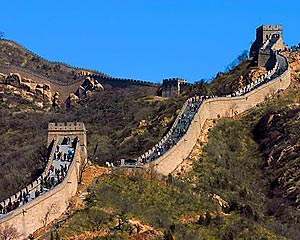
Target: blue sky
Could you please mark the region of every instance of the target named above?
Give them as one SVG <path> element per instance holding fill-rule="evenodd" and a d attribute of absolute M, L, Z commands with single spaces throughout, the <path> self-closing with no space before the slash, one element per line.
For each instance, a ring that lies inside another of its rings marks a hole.
<path fill-rule="evenodd" d="M 249 49 L 251 44 L 255 39 L 255 29 L 262 24 L 282 24 L 284 31 L 284 41 L 290 46 L 300 42 L 300 1 L 281 1 L 277 0 L 269 1 L 254 0 L 250 1 L 232 0 L 213 0 L 209 1 L 191 0 L 180 1 L 172 0 L 61 0 L 44 1 L 22 0 L 1 0 L 0 31 L 4 32 L 7 39 L 15 40 L 40 55 L 50 60 L 66 62 L 75 66 L 98 70 L 113 76 L 161 82 L 163 78 L 176 77 L 186 78 L 189 82 L 194 82 L 203 78 L 210 79 L 219 71 L 221 71 L 244 50 Z"/>

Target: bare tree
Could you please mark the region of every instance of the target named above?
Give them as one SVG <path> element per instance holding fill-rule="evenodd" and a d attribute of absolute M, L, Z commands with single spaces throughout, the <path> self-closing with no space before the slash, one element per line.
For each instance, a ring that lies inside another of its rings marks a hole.
<path fill-rule="evenodd" d="M 48 208 L 46 213 L 43 219 L 42 220 L 43 226 L 45 227 L 48 223 L 50 216 L 57 213 L 58 212 L 56 203 L 52 203 Z"/>
<path fill-rule="evenodd" d="M 81 184 L 83 179 L 83 173 L 87 170 L 90 165 L 89 163 L 91 162 L 89 160 L 85 158 L 85 153 L 84 155 L 81 151 L 80 156 L 80 161 L 79 172 L 79 176 L 78 183 Z"/>
<path fill-rule="evenodd" d="M 0 31 L 0 39 L 3 39 L 5 34 L 3 34 L 5 33 Z"/>
<path fill-rule="evenodd" d="M 83 179 L 83 174 L 87 169 L 89 165 L 89 161 L 85 160 L 81 161 L 81 163 L 79 169 L 79 176 L 78 183 L 81 184 Z"/>
<path fill-rule="evenodd" d="M 14 240 L 19 238 L 19 234 L 17 230 L 14 226 L 9 224 L 5 224 L 5 225 L 0 226 L 0 240 Z"/>

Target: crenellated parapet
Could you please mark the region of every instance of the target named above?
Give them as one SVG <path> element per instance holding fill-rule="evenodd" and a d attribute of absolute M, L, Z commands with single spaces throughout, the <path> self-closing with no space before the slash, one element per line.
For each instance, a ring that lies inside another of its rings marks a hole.
<path fill-rule="evenodd" d="M 151 86 L 155 87 L 159 86 L 159 84 L 148 81 L 131 79 L 121 78 L 117 78 L 108 76 L 104 76 L 96 74 L 91 74 L 90 77 L 96 80 L 101 84 L 107 84 L 112 86 L 113 87 L 127 87 L 131 85 L 147 86 Z"/>
<path fill-rule="evenodd" d="M 266 99 L 287 88 L 290 83 L 290 68 L 287 59 L 277 51 L 273 50 L 274 56 L 274 60 L 272 64 L 272 68 L 263 75 L 259 76 L 256 80 L 244 87 L 229 95 L 223 96 L 200 96 L 187 99 L 169 131 L 157 144 L 136 159 L 136 166 L 145 168 L 152 167 L 159 173 L 166 176 L 170 173 L 188 156 L 196 142 L 207 119 L 215 119 L 223 117 L 232 117 L 247 110 L 256 106 Z M 181 79 L 167 79 L 164 81 L 166 85 L 176 85 Z M 267 41 L 266 48 L 271 48 L 277 43 L 273 37 L 272 41 Z M 275 30 L 271 26 L 266 29 Z M 126 160 L 122 163 L 126 165 Z"/>
<path fill-rule="evenodd" d="M 86 133 L 87 131 L 85 126 L 83 122 L 62 122 L 60 123 L 49 123 L 48 126 L 48 144 L 50 144 L 53 139 L 57 139 L 58 137 L 71 136 L 76 136 L 78 137 L 80 142 L 80 146 L 82 146 L 86 148 L 87 144 L 87 140 Z"/>
<path fill-rule="evenodd" d="M 130 85 L 154 86 L 158 86 L 159 84 L 148 81 L 131 79 L 113 77 L 97 70 L 81 68 L 71 65 L 67 63 L 61 62 L 50 61 L 38 55 L 30 50 L 24 46 L 14 41 L 5 39 L 1 39 L 1 41 L 5 42 L 15 47 L 20 49 L 25 52 L 30 54 L 34 57 L 42 60 L 48 63 L 59 66 L 63 67 L 69 71 L 75 70 L 75 75 L 79 77 L 91 77 L 99 81 L 100 84 L 105 83 L 112 85 L 113 87 L 117 87 L 121 86 L 122 87 Z M 27 69 L 21 68 L 17 66 L 11 66 L 14 68 L 20 69 L 20 71 L 25 71 L 29 73 L 38 77 L 41 77 L 41 75 Z M 66 86 L 71 84 L 69 83 L 64 83 L 51 78 L 48 76 L 42 76 L 47 79 L 61 85 L 65 85 Z M 83 80 L 74 80 L 73 83 L 77 83 Z"/>

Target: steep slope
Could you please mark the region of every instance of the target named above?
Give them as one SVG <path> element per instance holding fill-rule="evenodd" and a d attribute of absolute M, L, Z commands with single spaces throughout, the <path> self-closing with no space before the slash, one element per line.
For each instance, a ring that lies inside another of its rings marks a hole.
<path fill-rule="evenodd" d="M 207 159 L 213 162 L 203 166 L 195 165 L 194 172 L 191 178 L 184 179 L 184 182 L 170 177 L 167 181 L 171 188 L 166 190 L 163 183 L 156 183 L 152 186 L 145 182 L 149 176 L 145 175 L 141 177 L 128 174 L 113 175 L 103 184 L 96 184 L 96 199 L 91 199 L 90 211 L 82 215 L 93 214 L 94 210 L 99 211 L 99 219 L 94 213 L 95 221 L 105 222 L 126 212 L 139 217 L 158 228 L 158 232 L 165 232 L 165 237 L 174 235 L 179 238 L 198 239 L 201 235 L 206 234 L 211 237 L 220 238 L 244 237 L 250 234 L 255 237 L 266 235 L 273 239 L 277 237 L 272 232 L 281 232 L 261 222 L 268 219 L 258 204 L 265 200 L 267 183 L 268 179 L 264 179 L 262 171 L 256 171 L 260 166 L 258 154 L 259 149 L 254 141 L 250 130 L 254 129 L 255 118 L 251 114 L 250 117 L 232 125 L 225 121 L 214 141 L 218 143 L 215 147 L 211 147 L 211 151 L 207 151 Z M 62 111 L 50 112 L 44 115 L 32 106 L 29 113 L 23 109 L 18 109 L 15 105 L 11 112 L 3 112 L 9 115 L 8 119 L 22 112 L 21 117 L 15 126 L 8 121 L 2 128 L 6 129 L 3 133 L 12 144 L 14 135 L 20 135 L 20 132 L 10 132 L 16 129 L 20 131 L 22 119 L 33 118 L 39 128 L 49 121 L 84 121 L 90 131 L 89 155 L 92 160 L 102 164 L 106 161 L 117 161 L 121 158 L 131 158 L 137 156 L 156 143 L 171 123 L 177 110 L 184 100 L 184 97 L 170 100 L 155 98 L 155 87 L 134 85 L 125 88 L 111 89 L 101 93 L 97 92 L 89 98 L 82 99 L 79 105 L 70 107 L 69 112 Z M 210 199 L 215 190 L 225 198 L 229 198 L 230 208 L 221 209 L 205 199 Z M 101 206 L 113 206 L 122 213 L 113 216 L 103 216 L 103 210 L 94 205 L 98 201 Z M 239 77 L 234 79 L 229 87 L 222 81 L 225 87 L 217 90 L 218 93 L 224 94 L 228 91 L 244 84 Z M 255 190 L 254 179 L 262 179 L 262 185 L 256 189 L 261 195 L 256 199 L 252 194 Z M 99 198 L 108 192 L 119 195 L 121 199 L 107 198 Z M 229 141 L 217 142 L 228 136 L 237 137 L 238 141 L 233 144 Z M 227 221 L 222 210 L 230 212 L 232 217 Z M 142 194 L 146 194 L 143 199 L 145 203 L 138 203 L 137 200 Z M 199 180 L 189 185 L 185 184 L 191 179 Z M 247 198 L 245 203 L 240 204 L 239 199 Z M 156 176 L 152 171 L 150 175 L 151 181 Z M 247 66 L 242 72 L 246 76 L 248 70 Z M 229 161 L 235 159 L 239 159 L 239 163 Z M 124 230 L 130 232 L 130 224 Z M 233 225 L 237 225 L 239 231 L 233 229 Z M 149 212 L 145 211 L 149 207 L 154 210 Z M 177 210 L 177 205 L 185 205 Z M 254 160 L 244 164 L 245 160 Z M 216 232 L 221 227 L 224 231 Z M 185 216 L 186 211 L 192 215 Z M 214 154 L 217 148 L 219 155 Z M 236 72 L 232 71 L 227 77 Z M 145 187 L 149 192 L 144 193 Z M 130 185 L 131 192 L 127 192 Z M 190 205 L 187 199 L 194 204 Z M 221 159 L 227 157 L 228 161 Z M 252 122 L 247 126 L 247 121 Z M 192 205 L 198 205 L 197 209 Z M 226 171 L 230 170 L 228 176 Z M 136 196 L 131 195 L 132 191 Z M 31 127 L 31 122 L 27 127 Z M 14 155 L 9 159 L 14 159 Z M 207 230 L 208 225 L 211 229 Z"/>
<path fill-rule="evenodd" d="M 18 80 L 19 84 L 14 84 L 12 85 L 18 89 L 13 89 L 12 93 L 19 92 L 18 95 L 22 96 L 27 95 L 35 95 L 38 90 L 34 87 L 28 87 L 29 83 L 32 85 L 46 85 L 51 94 L 49 96 L 47 102 L 51 102 L 55 106 L 61 106 L 73 104 L 81 99 L 91 95 L 94 91 L 106 89 L 127 88 L 133 86 L 144 86 L 151 87 L 156 90 L 158 86 L 152 83 L 130 79 L 115 78 L 98 71 L 85 69 L 71 66 L 65 63 L 49 61 L 37 55 L 24 47 L 13 41 L 0 39 L 0 87 L 4 88 L 8 85 L 11 85 L 10 81 L 6 79 L 12 74 L 20 76 Z M 42 105 L 48 108 L 50 104 L 45 104 L 40 100 L 39 105 Z M 32 102 L 39 97 L 33 96 L 26 99 L 33 99 Z M 25 84 L 27 87 L 23 88 Z"/>
<path fill-rule="evenodd" d="M 24 47 L 13 41 L 1 39 L 0 42 L 0 67 L 8 69 L 19 69 L 36 74 L 48 79 L 65 84 L 71 84 L 75 82 L 82 81 L 81 76 L 87 73 L 92 73 L 104 76 L 109 76 L 98 71 L 94 71 L 81 68 L 73 67 L 67 64 L 58 62 L 52 62 L 45 59 L 37 55 Z"/>
<path fill-rule="evenodd" d="M 206 191 L 217 194 L 230 203 L 229 214 L 240 214 L 265 227 L 279 236 L 284 236 L 290 239 L 298 239 L 299 219 L 299 188 L 298 184 L 300 176 L 298 167 L 299 163 L 299 115 L 300 111 L 299 104 L 300 91 L 291 90 L 274 102 L 270 102 L 258 109 L 253 110 L 238 120 L 223 120 L 211 131 L 209 141 L 199 162 L 194 163 L 194 169 L 187 179 L 193 184 L 196 192 Z"/>
<path fill-rule="evenodd" d="M 39 172 L 44 166 L 43 157 L 46 149 L 47 129 L 48 122 L 53 121 L 59 122 L 76 121 L 84 121 L 88 131 L 88 153 L 91 161 L 95 161 L 99 164 L 103 164 L 107 161 L 117 162 L 122 158 L 134 158 L 145 151 L 153 145 L 160 139 L 174 119 L 177 109 L 179 109 L 185 98 L 180 98 L 175 102 L 166 99 L 156 98 L 152 87 L 133 86 L 129 88 L 116 90 L 109 90 L 102 92 L 97 92 L 89 98 L 81 100 L 80 104 L 74 106 L 68 111 L 56 109 L 52 111 L 46 112 L 20 97 L 4 93 L 0 93 L 0 110 L 1 124 L 0 139 L 4 142 L 1 144 L 0 163 L 0 171 L 4 173 L 0 175 L 0 186 L 11 186 L 0 191 L 0 200 L 16 192 L 37 177 Z"/>
<path fill-rule="evenodd" d="M 6 40 L 0 40 L 0 67 L 1 125 L 0 139 L 4 141 L 1 146 L 0 163 L 0 171 L 5 172 L 0 177 L 0 185 L 4 187 L 4 182 L 8 186 L 0 194 L 0 200 L 14 193 L 35 179 L 44 166 L 45 146 L 47 134 L 47 125 L 49 121 L 84 121 L 89 131 L 89 155 L 93 161 L 102 164 L 106 161 L 117 161 L 121 158 L 134 158 L 156 143 L 171 123 L 177 110 L 185 99 L 181 97 L 174 102 L 170 100 L 155 97 L 157 86 L 150 84 L 143 84 L 136 82 L 121 84 L 117 80 L 99 72 L 71 67 L 65 64 L 47 61 L 14 42 Z M 68 112 L 63 107 L 59 109 L 53 109 L 49 108 L 51 98 L 53 98 L 55 91 L 59 93 L 61 103 L 63 104 L 70 93 L 76 92 L 80 85 L 87 86 L 95 84 L 92 78 L 87 79 L 86 74 L 95 74 L 99 77 L 109 78 L 115 84 L 105 83 L 105 91 L 92 91 L 95 93 L 80 92 L 83 96 L 77 99 L 77 104 L 69 103 Z M 45 87 L 49 89 L 47 97 Z"/>
<path fill-rule="evenodd" d="M 266 74 L 266 68 L 262 67 L 254 67 L 251 59 L 243 61 L 243 62 L 226 73 L 219 72 L 215 78 L 207 85 L 207 90 L 210 95 L 227 95 L 232 93 L 244 86 L 245 86 L 251 83 L 255 80 L 261 75 Z"/>
<path fill-rule="evenodd" d="M 298 205 L 299 200 L 298 180 L 300 175 L 297 166 L 299 159 L 298 155 L 299 147 L 298 135 L 299 101 L 300 93 L 297 87 L 299 83 L 294 71 L 293 76 L 293 85 L 285 92 L 275 95 L 273 99 L 269 99 L 261 106 L 251 110 L 235 120 L 223 119 L 210 131 L 208 144 L 204 149 L 204 154 L 194 164 L 193 169 L 188 176 L 178 178 L 170 176 L 167 180 L 167 186 L 162 190 L 146 184 L 139 173 L 138 178 L 133 173 L 120 173 L 114 174 L 103 182 L 94 185 L 95 194 L 90 196 L 87 209 L 82 211 L 63 228 L 58 233 L 64 237 L 75 234 L 71 229 L 80 229 L 79 232 L 95 228 L 94 222 L 86 222 L 85 227 L 81 223 L 93 217 L 91 209 L 98 210 L 101 217 L 106 210 L 103 206 L 111 206 L 109 216 L 99 220 L 99 225 L 104 227 L 110 226 L 106 237 L 132 238 L 136 237 L 134 226 L 124 224 L 122 228 L 114 228 L 116 219 L 120 216 L 119 211 L 128 218 L 138 218 L 154 226 L 156 230 L 164 232 L 164 239 L 200 239 L 205 237 L 209 239 L 244 239 L 250 237 L 256 239 L 298 239 L 299 220 Z M 182 192 L 187 194 L 192 193 L 191 201 L 206 196 L 197 206 L 190 207 L 186 206 Z M 143 178 L 150 178 L 152 183 L 163 187 L 165 182 L 154 182 L 155 172 L 150 170 L 150 175 Z M 190 213 L 193 208 L 191 215 L 178 217 L 178 211 L 185 213 Z M 150 192 L 151 194 L 141 202 L 137 199 Z M 101 197 L 108 191 L 109 197 Z M 168 199 L 176 199 L 175 204 Z M 176 192 L 168 192 L 170 188 Z M 224 206 L 218 206 L 221 202 Z M 158 219 L 154 218 L 157 214 Z"/>

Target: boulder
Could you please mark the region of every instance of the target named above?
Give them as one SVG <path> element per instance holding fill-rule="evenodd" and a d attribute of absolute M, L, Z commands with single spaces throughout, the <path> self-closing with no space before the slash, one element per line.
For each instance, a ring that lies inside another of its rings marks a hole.
<path fill-rule="evenodd" d="M 66 101 L 67 107 L 72 107 L 76 105 L 79 99 L 79 97 L 73 93 L 69 94 L 69 96 Z"/>
<path fill-rule="evenodd" d="M 59 106 L 59 94 L 60 93 L 56 92 L 53 94 L 52 101 L 52 107 L 54 108 L 58 108 Z"/>
<path fill-rule="evenodd" d="M 95 85 L 94 86 L 96 90 L 99 90 L 104 91 L 104 88 L 102 84 L 101 84 L 96 80 L 94 80 Z"/>
<path fill-rule="evenodd" d="M 11 73 L 6 77 L 5 82 L 5 83 L 11 85 L 11 86 L 20 87 L 21 83 L 21 78 L 20 74 L 16 73 Z"/>
<path fill-rule="evenodd" d="M 0 73 L 0 83 L 5 83 L 5 80 L 7 76 L 6 74 Z"/>
<path fill-rule="evenodd" d="M 43 98 L 43 94 L 44 96 L 43 92 L 43 88 L 41 88 L 37 86 L 35 90 L 36 97 L 41 98 Z"/>

